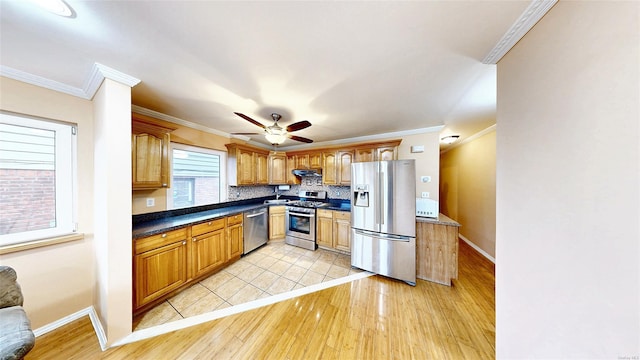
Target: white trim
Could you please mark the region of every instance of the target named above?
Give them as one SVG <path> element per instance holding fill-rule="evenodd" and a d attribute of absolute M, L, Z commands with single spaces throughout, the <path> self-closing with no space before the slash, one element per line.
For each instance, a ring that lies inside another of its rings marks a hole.
<path fill-rule="evenodd" d="M 80 319 L 85 316 L 89 316 L 101 347 L 103 351 L 107 349 L 106 342 L 106 336 L 102 325 L 93 306 L 91 306 L 60 319 L 34 330 L 34 335 L 38 337 L 57 329 L 72 322 Z"/>
<path fill-rule="evenodd" d="M 272 304 L 336 286 L 373 275 L 371 272 L 363 272 L 302 288 L 288 292 L 249 302 L 223 309 L 194 316 L 168 323 L 137 331 L 111 345 L 114 347 L 135 342 L 207 322 L 210 321 Z"/>
<path fill-rule="evenodd" d="M 460 238 L 479 253 L 489 260 L 490 261 L 495 264 L 495 258 L 490 255 L 475 244 L 462 235 L 458 233 L 459 238 Z"/>
<path fill-rule="evenodd" d="M 425 133 L 439 132 L 446 126 L 442 125 L 438 125 L 436 126 L 393 132 L 379 134 L 336 140 L 313 143 L 313 145 L 318 147 L 336 145 L 347 144 L 359 142 L 388 139 L 395 137 L 401 137 Z M 277 149 L 284 151 L 302 149 L 308 149 L 310 145 L 293 145 L 295 146 L 279 147 Z"/>
<path fill-rule="evenodd" d="M 234 135 L 233 137 L 231 134 L 218 130 L 214 129 L 182 119 L 168 115 L 152 110 L 136 105 L 131 105 L 132 112 L 148 116 L 162 120 L 192 128 L 228 138 L 238 138 L 244 140 L 250 138 Z"/>
<path fill-rule="evenodd" d="M 9 78 L 26 83 L 71 95 L 79 98 L 87 99 L 85 92 L 81 89 L 62 83 L 42 77 L 11 68 L 4 65 L 0 65 L 0 75 Z"/>
<path fill-rule="evenodd" d="M 491 132 L 496 130 L 496 124 L 494 124 L 470 136 L 459 142 L 453 144 L 446 149 L 440 152 L 443 154 L 453 149 L 461 146 L 477 139 Z"/>
<path fill-rule="evenodd" d="M 525 10 L 504 35 L 500 40 L 482 61 L 485 64 L 496 64 L 533 26 L 556 4 L 558 0 L 533 0 Z"/>
<path fill-rule="evenodd" d="M 0 75 L 9 78 L 59 92 L 88 100 L 92 99 L 105 78 L 113 80 L 132 87 L 138 84 L 141 80 L 138 79 L 99 63 L 94 63 L 90 73 L 82 89 L 52 80 L 28 73 L 2 65 L 0 65 Z"/>

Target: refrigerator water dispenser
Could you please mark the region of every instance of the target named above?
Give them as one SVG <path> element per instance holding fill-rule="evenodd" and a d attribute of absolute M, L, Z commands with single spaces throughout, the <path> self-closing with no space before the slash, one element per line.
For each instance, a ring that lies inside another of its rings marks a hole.
<path fill-rule="evenodd" d="M 365 185 L 355 185 L 354 188 L 355 189 L 354 194 L 354 206 L 367 207 L 369 206 L 369 192 L 368 185 L 364 184 Z"/>

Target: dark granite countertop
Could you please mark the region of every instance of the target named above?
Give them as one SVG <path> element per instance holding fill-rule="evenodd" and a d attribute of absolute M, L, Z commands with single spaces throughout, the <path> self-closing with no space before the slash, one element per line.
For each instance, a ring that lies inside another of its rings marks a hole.
<path fill-rule="evenodd" d="M 146 214 L 134 215 L 132 223 L 132 238 L 135 239 L 153 235 L 198 223 L 218 218 L 237 214 L 262 207 L 279 206 L 284 204 L 264 204 L 264 200 L 269 200 L 275 198 L 272 196 L 223 203 L 184 209 L 178 209 Z M 350 211 L 350 200 L 333 199 L 329 199 L 330 206 L 324 209 L 344 211 Z M 295 197 L 284 196 L 280 198 L 292 200 L 299 200 Z"/>

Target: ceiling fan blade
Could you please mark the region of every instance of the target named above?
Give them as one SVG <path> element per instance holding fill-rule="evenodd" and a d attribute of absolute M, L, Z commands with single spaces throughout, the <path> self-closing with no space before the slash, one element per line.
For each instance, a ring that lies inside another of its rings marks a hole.
<path fill-rule="evenodd" d="M 304 121 L 297 122 L 288 126 L 287 125 L 286 131 L 288 132 L 292 132 L 300 130 L 311 126 L 312 124 L 308 121 L 304 120 Z"/>
<path fill-rule="evenodd" d="M 301 142 L 308 143 L 312 143 L 313 141 L 313 140 L 306 138 L 298 136 L 292 135 L 289 134 L 288 137 L 293 140 L 295 140 Z"/>
<path fill-rule="evenodd" d="M 264 129 L 266 128 L 265 125 L 264 125 L 257 121 L 241 113 L 235 112 L 233 113 L 252 123 L 255 125 L 260 127 Z"/>

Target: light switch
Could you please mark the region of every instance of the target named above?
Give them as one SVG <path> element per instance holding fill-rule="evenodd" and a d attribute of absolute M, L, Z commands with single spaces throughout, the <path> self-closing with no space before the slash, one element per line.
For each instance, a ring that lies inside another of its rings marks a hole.
<path fill-rule="evenodd" d="M 421 176 L 421 181 L 422 183 L 426 183 L 431 182 L 431 176 Z"/>

